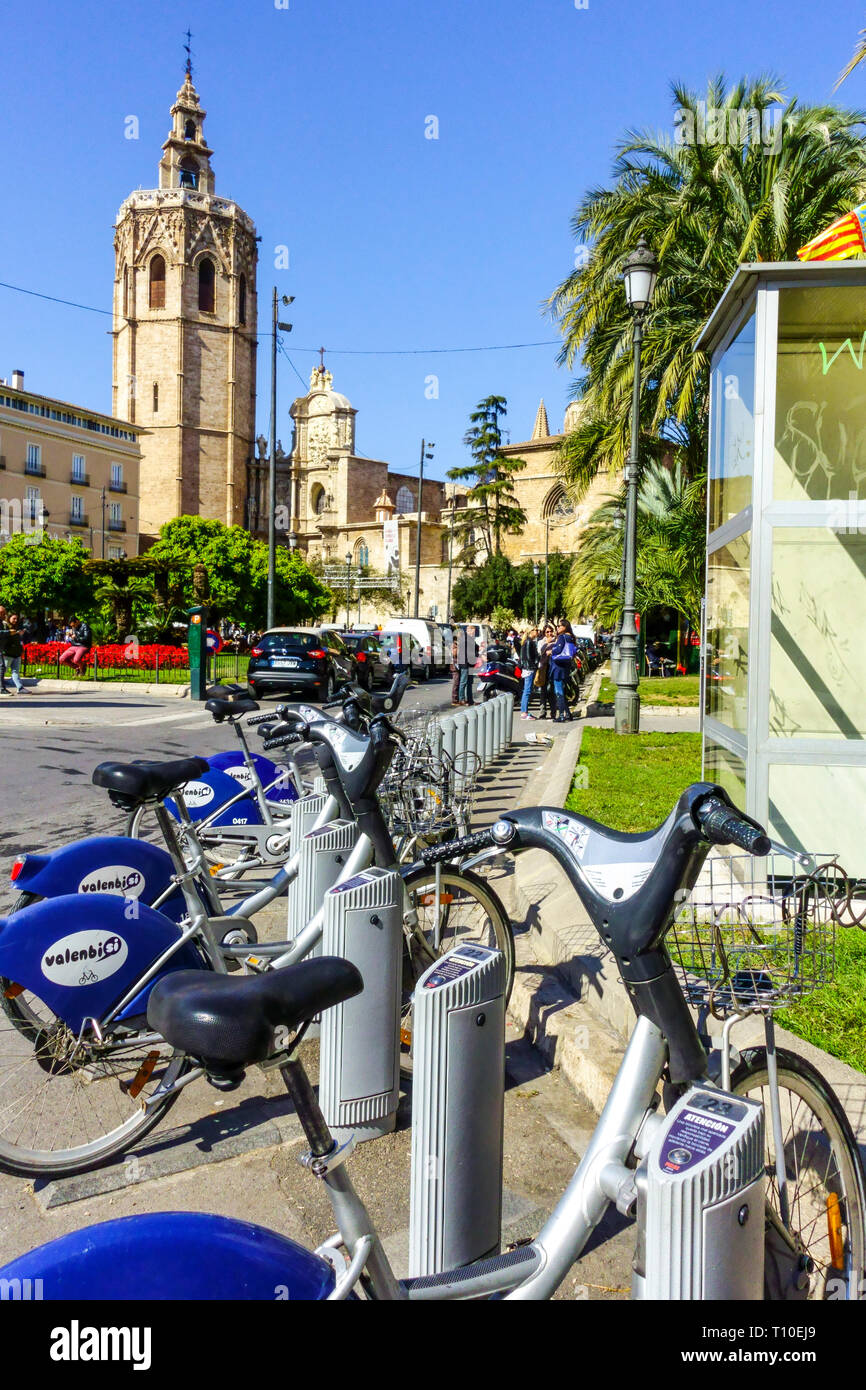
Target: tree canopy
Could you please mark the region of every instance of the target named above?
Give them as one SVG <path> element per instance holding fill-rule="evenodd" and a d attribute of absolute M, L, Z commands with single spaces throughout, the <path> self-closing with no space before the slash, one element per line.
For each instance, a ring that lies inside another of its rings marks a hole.
<path fill-rule="evenodd" d="M 479 532 L 484 556 L 488 560 L 501 554 L 501 538 L 503 533 L 517 534 L 528 520 L 514 493 L 514 475 L 526 467 L 525 460 L 501 454 L 503 442 L 500 421 L 507 413 L 507 402 L 505 397 L 492 395 L 480 401 L 470 416 L 470 426 L 463 439 L 471 451 L 472 463 L 448 470 L 448 478 L 468 484 L 466 506 L 454 512 L 454 531 L 460 547 L 459 560 L 471 563 L 477 553 Z"/>
<path fill-rule="evenodd" d="M 93 583 L 85 569 L 90 555 L 77 538 L 69 541 L 50 537 L 44 532 L 38 540 L 35 534 L 13 533 L 0 550 L 0 604 L 10 610 L 40 618 L 44 610 L 57 610 L 68 616 L 82 616 L 89 613 L 93 605 Z"/>

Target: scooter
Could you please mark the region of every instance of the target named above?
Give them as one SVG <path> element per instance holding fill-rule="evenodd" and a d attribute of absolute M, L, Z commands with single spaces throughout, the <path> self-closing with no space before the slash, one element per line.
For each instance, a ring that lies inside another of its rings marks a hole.
<path fill-rule="evenodd" d="M 507 655 L 507 648 L 490 646 L 488 650 L 488 657 L 485 665 L 476 674 L 483 689 L 482 699 L 486 701 L 501 693 L 509 694 L 518 700 L 522 687 L 522 670 L 517 660 Z"/>

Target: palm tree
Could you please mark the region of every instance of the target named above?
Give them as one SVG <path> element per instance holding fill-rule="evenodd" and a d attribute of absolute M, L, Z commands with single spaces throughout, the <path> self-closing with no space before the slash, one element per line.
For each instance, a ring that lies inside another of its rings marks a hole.
<path fill-rule="evenodd" d="M 866 58 L 866 28 L 860 31 L 855 49 L 851 59 L 842 72 L 834 85 L 833 91 L 836 91 L 842 83 L 850 74 L 858 64 Z"/>
<path fill-rule="evenodd" d="M 696 629 L 699 625 L 703 584 L 705 537 L 705 475 L 690 480 L 681 459 L 671 465 L 653 460 L 645 464 L 638 494 L 636 601 L 638 612 L 657 606 L 669 607 L 682 614 Z M 625 508 L 625 490 L 611 496 L 595 510 L 581 538 L 581 547 L 572 567 L 566 592 L 568 611 L 593 615 L 604 625 L 613 625 L 619 620 L 621 601 L 622 522 Z"/>
<path fill-rule="evenodd" d="M 799 247 L 861 199 L 866 182 L 866 149 L 858 128 L 866 119 L 862 113 L 829 106 L 801 106 L 772 79 L 744 80 L 727 89 L 721 76 L 709 83 L 704 99 L 679 85 L 672 86 L 675 115 L 673 133 L 630 132 L 619 147 L 613 187 L 590 190 L 571 219 L 576 241 L 593 246 L 587 263 L 571 273 L 551 295 L 547 305 L 565 336 L 559 362 L 583 367 L 574 390 L 588 405 L 579 429 L 564 444 L 560 463 L 567 482 L 580 492 L 603 462 L 619 468 L 627 457 L 629 409 L 632 386 L 631 323 L 620 279 L 622 261 L 642 233 L 660 258 L 660 272 L 644 338 L 641 417 L 648 440 L 668 439 L 693 477 L 706 465 L 708 361 L 693 345 L 739 262 L 793 260 Z"/>

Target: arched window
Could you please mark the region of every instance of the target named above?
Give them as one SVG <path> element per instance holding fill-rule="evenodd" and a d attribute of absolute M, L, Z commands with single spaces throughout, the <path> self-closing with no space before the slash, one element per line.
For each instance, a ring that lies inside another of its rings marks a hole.
<path fill-rule="evenodd" d="M 398 490 L 396 498 L 396 509 L 398 514 L 403 514 L 415 511 L 415 502 L 413 494 L 409 488 L 405 486 L 401 486 Z"/>
<path fill-rule="evenodd" d="M 128 316 L 129 307 L 128 302 L 128 267 L 124 265 L 123 273 L 122 292 L 122 312 L 124 317 Z"/>
<path fill-rule="evenodd" d="M 543 504 L 542 513 L 543 517 L 555 520 L 563 521 L 574 515 L 575 508 L 561 484 L 556 484 L 548 495 Z"/>
<path fill-rule="evenodd" d="M 446 530 L 441 537 L 441 564 L 446 565 L 449 563 L 450 555 L 450 534 Z"/>
<path fill-rule="evenodd" d="M 318 483 L 313 486 L 311 493 L 311 504 L 312 510 L 315 515 L 320 515 L 326 510 L 327 496 L 324 487 Z"/>
<path fill-rule="evenodd" d="M 165 292 L 166 264 L 162 255 L 155 255 L 150 262 L 149 271 L 149 308 L 154 309 L 161 309 L 165 307 Z"/>
<path fill-rule="evenodd" d="M 361 538 L 356 543 L 354 550 L 354 560 L 357 567 L 362 568 L 368 567 L 369 563 L 369 549 L 365 540 Z"/>
<path fill-rule="evenodd" d="M 244 275 L 242 274 L 239 281 L 238 298 L 238 320 L 239 324 L 246 324 L 246 280 Z"/>
<path fill-rule="evenodd" d="M 215 313 L 215 269 L 213 261 L 208 257 L 204 257 L 199 264 L 198 273 L 198 307 L 201 312 Z"/>
<path fill-rule="evenodd" d="M 159 392 L 158 383 L 153 383 L 153 412 L 154 414 L 158 413 L 159 405 Z"/>
<path fill-rule="evenodd" d="M 184 140 L 196 140 L 196 128 L 195 121 L 191 118 L 186 120 L 184 128 Z"/>
<path fill-rule="evenodd" d="M 198 163 L 190 156 L 186 156 L 180 163 L 179 168 L 180 172 L 179 179 L 179 187 L 184 188 L 197 189 L 198 185 L 199 169 Z"/>

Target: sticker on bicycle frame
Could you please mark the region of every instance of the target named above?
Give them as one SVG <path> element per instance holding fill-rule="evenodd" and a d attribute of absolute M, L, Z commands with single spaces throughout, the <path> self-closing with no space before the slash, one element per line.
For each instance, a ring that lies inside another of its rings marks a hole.
<path fill-rule="evenodd" d="M 146 885 L 145 876 L 140 870 L 124 865 L 108 865 L 92 871 L 81 880 L 77 890 L 79 894 L 100 893 L 119 895 L 125 898 L 139 898 Z"/>
<path fill-rule="evenodd" d="M 342 767 L 347 771 L 353 771 L 358 767 L 363 759 L 367 747 L 366 740 L 362 743 L 352 731 L 344 727 L 336 726 L 330 731 L 329 742 Z"/>
<path fill-rule="evenodd" d="M 251 789 L 254 786 L 252 774 L 249 769 L 245 764 L 238 765 L 230 765 L 223 770 L 233 778 L 242 786 L 247 789 Z"/>
<path fill-rule="evenodd" d="M 214 788 L 206 783 L 198 781 L 191 781 L 183 786 L 180 790 L 186 804 L 190 807 L 199 807 L 207 804 L 213 800 L 215 795 Z"/>
<path fill-rule="evenodd" d="M 41 962 L 42 973 L 48 980 L 66 987 L 78 987 L 100 982 L 108 978 L 121 968 L 129 954 L 127 944 L 118 934 L 100 930 L 88 930 L 71 934 L 55 942 L 43 955 Z"/>
<path fill-rule="evenodd" d="M 736 1120 L 729 1120 L 696 1110 L 684 1109 L 674 1122 L 664 1141 L 659 1159 L 661 1171 L 673 1174 L 684 1172 L 698 1165 L 724 1143 L 736 1126 Z"/>
<path fill-rule="evenodd" d="M 544 810 L 542 814 L 542 821 L 544 829 L 557 835 L 566 844 L 577 859 L 581 859 L 590 835 L 590 828 L 564 815 Z"/>

